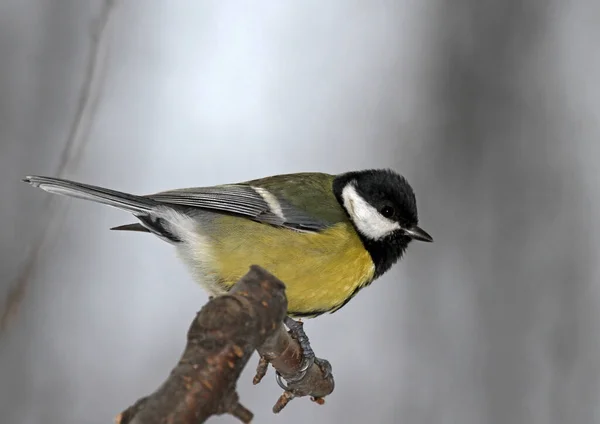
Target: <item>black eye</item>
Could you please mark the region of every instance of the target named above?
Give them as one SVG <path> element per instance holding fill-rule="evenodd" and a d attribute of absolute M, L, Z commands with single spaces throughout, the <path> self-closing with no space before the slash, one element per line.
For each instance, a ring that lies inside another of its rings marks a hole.
<path fill-rule="evenodd" d="M 391 218 L 395 213 L 395 212 L 394 208 L 388 205 L 386 205 L 380 209 L 380 213 L 385 217 L 387 218 Z"/>

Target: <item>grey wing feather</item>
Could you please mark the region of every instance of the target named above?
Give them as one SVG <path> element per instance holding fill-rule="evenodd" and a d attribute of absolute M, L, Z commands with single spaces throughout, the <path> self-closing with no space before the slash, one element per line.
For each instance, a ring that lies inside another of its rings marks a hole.
<path fill-rule="evenodd" d="M 331 225 L 327 222 L 310 216 L 307 212 L 299 209 L 272 194 L 273 198 L 277 204 L 278 209 L 274 210 L 272 205 L 256 190 L 251 186 L 239 184 L 225 185 L 172 190 L 144 196 L 158 202 L 211 210 L 245 216 L 259 222 L 305 231 L 319 231 Z"/>

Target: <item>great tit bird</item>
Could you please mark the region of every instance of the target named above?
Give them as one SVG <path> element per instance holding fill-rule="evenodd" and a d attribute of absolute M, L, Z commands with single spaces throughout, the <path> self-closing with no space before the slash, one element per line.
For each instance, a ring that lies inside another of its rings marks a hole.
<path fill-rule="evenodd" d="M 224 294 L 246 273 L 250 265 L 258 264 L 285 282 L 288 301 L 287 326 L 305 340 L 303 347 L 307 356 L 315 358 L 300 325 L 290 317 L 312 317 L 339 310 L 362 289 L 389 270 L 402 256 L 411 240 L 432 242 L 432 237 L 418 226 L 416 199 L 412 188 L 404 177 L 389 169 L 370 169 L 334 175 L 312 172 L 278 175 L 238 183 L 170 190 L 148 195 L 135 195 L 63 179 L 39 176 L 27 176 L 25 181 L 46 191 L 102 203 L 132 213 L 140 222 L 112 228 L 116 230 L 141 231 L 151 233 L 175 246 L 179 256 L 188 265 L 195 279 L 213 296 Z"/>

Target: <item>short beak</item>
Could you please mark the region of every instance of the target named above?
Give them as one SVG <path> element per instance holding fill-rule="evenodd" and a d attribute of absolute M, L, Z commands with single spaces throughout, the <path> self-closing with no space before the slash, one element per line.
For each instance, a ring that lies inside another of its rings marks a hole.
<path fill-rule="evenodd" d="M 414 226 L 410 228 L 405 230 L 405 233 L 410 237 L 415 240 L 426 242 L 433 242 L 433 238 L 426 232 L 418 226 Z"/>

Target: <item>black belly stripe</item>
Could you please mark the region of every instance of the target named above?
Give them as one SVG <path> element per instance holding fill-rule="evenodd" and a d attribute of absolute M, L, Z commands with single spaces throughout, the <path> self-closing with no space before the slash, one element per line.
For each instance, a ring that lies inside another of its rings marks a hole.
<path fill-rule="evenodd" d="M 341 303 L 328 312 L 333 313 L 337 311 L 343 307 L 354 297 L 358 294 L 358 292 L 369 285 L 370 285 L 371 281 L 368 282 L 363 285 L 361 285 L 357 286 L 349 296 Z"/>
<path fill-rule="evenodd" d="M 347 304 L 351 299 L 357 295 L 359 291 L 371 284 L 373 280 L 371 280 L 362 285 L 357 286 L 344 301 L 335 306 L 328 310 L 314 310 L 302 312 L 288 311 L 288 315 L 301 318 L 313 318 L 326 313 L 330 313 L 332 314 L 339 310 Z"/>
<path fill-rule="evenodd" d="M 303 312 L 296 312 L 288 310 L 287 315 L 293 318 L 314 318 L 330 311 L 325 310 L 315 310 Z"/>

